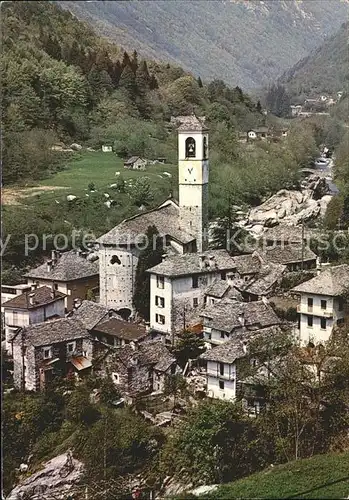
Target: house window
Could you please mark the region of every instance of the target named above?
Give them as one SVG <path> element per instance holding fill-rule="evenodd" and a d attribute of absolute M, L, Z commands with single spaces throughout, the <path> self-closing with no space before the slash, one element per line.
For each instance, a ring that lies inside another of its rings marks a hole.
<path fill-rule="evenodd" d="M 225 338 L 225 333 L 224 332 L 220 332 L 220 336 L 222 340 L 223 339 Z"/>
<path fill-rule="evenodd" d="M 313 327 L 313 316 L 308 316 L 307 321 L 308 327 Z"/>
<path fill-rule="evenodd" d="M 224 271 L 222 272 L 221 273 L 221 280 L 226 280 L 226 272 Z"/>
<path fill-rule="evenodd" d="M 338 311 L 343 311 L 344 308 L 344 304 L 343 299 L 340 298 L 338 302 Z"/>
<path fill-rule="evenodd" d="M 194 308 L 198 307 L 198 299 L 199 298 L 195 297 L 193 299 L 193 306 Z"/>
<path fill-rule="evenodd" d="M 46 347 L 44 348 L 43 349 L 43 357 L 44 359 L 48 359 L 52 358 L 52 347 Z"/>
<path fill-rule="evenodd" d="M 196 276 L 192 277 L 192 288 L 198 288 L 198 278 L 199 277 Z"/>
<path fill-rule="evenodd" d="M 165 299 L 163 297 L 157 296 L 155 298 L 155 302 L 156 306 L 163 308 L 165 307 Z"/>
<path fill-rule="evenodd" d="M 220 375 L 222 375 L 223 377 L 224 373 L 224 363 L 220 363 Z"/>
<path fill-rule="evenodd" d="M 57 290 L 58 290 L 58 284 L 56 283 L 54 283 L 54 289 Z"/>
<path fill-rule="evenodd" d="M 311 311 L 312 311 L 313 307 L 313 298 L 308 298 L 307 302 L 308 306 L 308 310 Z"/>
<path fill-rule="evenodd" d="M 327 306 L 327 301 L 325 300 L 321 300 L 321 308 L 322 310 L 326 310 Z"/>
<path fill-rule="evenodd" d="M 15 311 L 13 311 L 13 325 L 16 325 L 14 326 L 18 325 L 18 313 Z"/>
<path fill-rule="evenodd" d="M 76 347 L 76 342 L 71 342 L 67 343 L 67 352 L 68 354 L 72 354 L 75 351 Z"/>
<path fill-rule="evenodd" d="M 160 314 L 156 314 L 155 317 L 156 319 L 156 323 L 163 324 L 161 325 L 165 324 L 165 316 L 164 316 Z"/>
<path fill-rule="evenodd" d="M 327 321 L 326 323 L 326 318 L 321 318 L 320 321 L 321 329 L 326 329 L 326 325 Z"/>
<path fill-rule="evenodd" d="M 220 379 L 219 384 L 219 388 L 220 390 L 224 390 L 224 381 L 221 381 Z"/>
<path fill-rule="evenodd" d="M 164 287 L 164 277 L 162 276 L 157 276 L 157 288 L 163 289 Z"/>

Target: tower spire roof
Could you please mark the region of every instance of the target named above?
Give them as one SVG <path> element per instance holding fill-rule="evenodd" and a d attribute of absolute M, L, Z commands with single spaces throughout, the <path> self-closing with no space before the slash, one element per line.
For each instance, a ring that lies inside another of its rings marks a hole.
<path fill-rule="evenodd" d="M 207 126 L 205 124 L 205 116 L 199 117 L 194 114 L 191 115 L 185 116 L 181 116 L 177 118 L 180 123 L 179 127 L 178 128 L 179 131 L 204 131 L 208 130 Z"/>

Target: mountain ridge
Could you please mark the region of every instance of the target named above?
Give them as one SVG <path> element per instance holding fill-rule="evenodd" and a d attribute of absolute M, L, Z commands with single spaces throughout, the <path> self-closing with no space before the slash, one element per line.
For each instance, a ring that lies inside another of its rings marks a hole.
<path fill-rule="evenodd" d="M 239 85 L 247 89 L 259 87 L 276 78 L 308 53 L 339 28 L 342 17 L 348 13 L 348 0 L 331 0 L 324 2 L 317 0 L 310 2 L 281 0 L 277 2 L 271 0 L 247 2 L 240 0 L 193 0 L 189 2 L 174 0 L 170 2 L 141 0 L 143 1 L 93 2 L 80 2 L 60 1 L 58 5 L 93 25 L 98 33 L 109 38 L 126 49 L 135 48 L 142 56 L 158 60 L 164 60 L 181 66 L 197 75 L 209 80 L 221 78 L 230 84 Z"/>

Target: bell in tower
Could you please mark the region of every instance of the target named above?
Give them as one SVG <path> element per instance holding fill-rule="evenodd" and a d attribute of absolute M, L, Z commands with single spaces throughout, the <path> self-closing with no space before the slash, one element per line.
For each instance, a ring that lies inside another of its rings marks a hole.
<path fill-rule="evenodd" d="M 195 142 L 194 138 L 190 137 L 189 136 L 186 140 L 186 158 L 195 158 L 195 148 L 196 150 Z"/>

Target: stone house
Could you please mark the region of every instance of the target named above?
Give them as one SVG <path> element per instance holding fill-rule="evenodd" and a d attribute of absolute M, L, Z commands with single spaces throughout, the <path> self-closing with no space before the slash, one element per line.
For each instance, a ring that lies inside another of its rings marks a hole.
<path fill-rule="evenodd" d="M 14 368 L 14 384 L 16 388 L 24 390 L 35 391 L 44 389 L 57 377 L 81 376 L 91 372 L 93 353 L 93 338 L 80 321 L 70 318 L 60 318 L 60 319 L 21 328 L 12 339 Z"/>
<path fill-rule="evenodd" d="M 299 340 L 302 345 L 314 344 L 326 342 L 330 337 L 335 326 L 343 324 L 348 315 L 348 300 L 347 296 L 349 287 L 349 265 L 344 264 L 335 266 L 326 269 L 313 278 L 295 287 L 292 291 L 300 295 L 300 301 L 297 308 L 299 315 Z"/>
<path fill-rule="evenodd" d="M 132 402 L 134 398 L 140 395 L 149 394 L 153 392 L 163 392 L 166 378 L 171 375 L 178 373 L 179 369 L 174 358 L 164 344 L 160 341 L 138 342 L 138 343 L 133 342 L 118 349 L 111 349 L 100 364 L 100 368 L 96 367 L 96 374 L 99 376 L 110 376 L 115 385 L 122 395 Z"/>
<path fill-rule="evenodd" d="M 203 322 L 203 329 L 204 339 L 209 346 L 219 345 L 239 336 L 244 335 L 248 332 L 259 330 L 280 324 L 280 320 L 270 305 L 265 300 L 252 302 L 233 302 L 225 300 L 221 301 L 205 308 L 201 313 L 201 317 Z"/>
<path fill-rule="evenodd" d="M 150 329 L 163 335 L 167 341 L 173 341 L 175 333 L 181 331 L 187 327 L 199 321 L 199 311 L 204 305 L 205 289 L 217 280 L 225 280 L 228 272 L 236 269 L 234 258 L 225 250 L 215 250 L 198 254 L 188 254 L 166 257 L 161 263 L 147 271 L 150 275 Z"/>
<path fill-rule="evenodd" d="M 12 354 L 12 346 L 11 341 L 13 336 L 19 328 L 44 322 L 55 317 L 64 317 L 65 313 L 65 301 L 66 295 L 58 291 L 53 287 L 44 286 L 38 288 L 33 284 L 30 289 L 19 295 L 17 295 L 3 304 L 4 316 L 5 344 L 8 353 Z"/>
<path fill-rule="evenodd" d="M 147 332 L 145 326 L 140 324 L 127 322 L 121 318 L 113 317 L 108 320 L 100 322 L 93 328 L 92 333 L 94 337 L 99 339 L 103 343 L 111 345 L 115 347 L 122 347 L 132 342 L 135 343 L 140 342 L 147 337 Z"/>
<path fill-rule="evenodd" d="M 104 144 L 106 145 L 102 145 L 102 152 L 112 152 L 113 150 L 112 145 Z"/>
<path fill-rule="evenodd" d="M 124 162 L 124 168 L 128 169 L 139 170 L 146 170 L 147 160 L 144 159 L 138 156 L 133 156 Z"/>
<path fill-rule="evenodd" d="M 54 286 L 56 290 L 66 295 L 65 302 L 66 311 L 73 310 L 74 299 L 86 299 L 88 290 L 98 294 L 99 276 L 99 268 L 97 263 L 89 260 L 86 255 L 79 250 L 72 250 L 61 254 L 53 250 L 51 259 L 36 268 L 31 270 L 25 275 L 27 279 L 28 284 L 35 284 L 38 286 Z"/>

